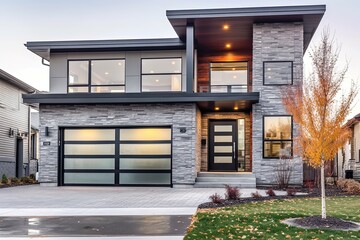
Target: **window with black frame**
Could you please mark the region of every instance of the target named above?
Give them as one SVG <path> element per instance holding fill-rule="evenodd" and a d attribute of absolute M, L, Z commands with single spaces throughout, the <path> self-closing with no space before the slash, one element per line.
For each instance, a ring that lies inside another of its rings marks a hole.
<path fill-rule="evenodd" d="M 293 137 L 292 128 L 292 116 L 264 116 L 264 121 L 263 152 L 263 158 L 277 158 L 283 155 L 292 156 Z"/>
<path fill-rule="evenodd" d="M 68 93 L 79 93 L 83 92 L 88 93 L 88 92 L 95 93 L 112 93 L 125 92 L 125 59 L 106 59 L 102 60 L 69 60 L 68 65 Z"/>
<path fill-rule="evenodd" d="M 163 58 L 161 59 L 142 59 L 141 79 L 142 81 L 142 92 L 180 92 L 182 89 L 182 76 L 181 58 Z"/>
<path fill-rule="evenodd" d="M 234 92 L 248 92 L 248 62 L 222 62 L 220 63 L 210 63 L 210 88 L 211 92 L 215 93 Z"/>

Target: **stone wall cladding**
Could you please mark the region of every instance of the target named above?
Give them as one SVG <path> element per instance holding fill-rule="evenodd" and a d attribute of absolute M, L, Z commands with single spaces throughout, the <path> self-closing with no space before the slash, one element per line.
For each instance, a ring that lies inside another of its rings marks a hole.
<path fill-rule="evenodd" d="M 192 103 L 186 104 L 132 104 L 110 105 L 40 105 L 40 141 L 41 145 L 40 150 L 39 171 L 40 183 L 57 183 L 58 177 L 58 131 L 59 127 L 74 126 L 153 126 L 172 125 L 173 131 L 173 144 L 172 148 L 173 160 L 173 184 L 194 184 L 197 170 L 195 158 L 196 152 L 195 148 L 196 140 L 196 105 Z M 49 127 L 50 136 L 45 136 L 45 127 Z M 186 133 L 180 133 L 179 128 L 186 127 Z M 43 141 L 50 142 L 50 146 L 43 146 Z"/>
<path fill-rule="evenodd" d="M 224 112 L 219 112 L 217 113 L 204 113 L 202 116 L 202 121 L 201 133 L 202 139 L 206 139 L 206 144 L 201 147 L 201 171 L 208 171 L 208 146 L 209 140 L 208 135 L 209 131 L 208 126 L 209 120 L 214 119 L 227 119 L 225 120 L 232 119 L 245 119 L 245 153 L 246 163 L 250 163 L 250 164 L 246 165 L 246 170 L 251 172 L 251 122 L 250 114 L 245 112 L 240 112 L 236 113 L 232 112 L 228 113 Z"/>
<path fill-rule="evenodd" d="M 288 115 L 282 103 L 282 93 L 286 88 L 286 86 L 263 86 L 263 61 L 293 61 L 293 77 L 294 85 L 302 83 L 303 61 L 303 23 L 257 23 L 253 25 L 253 92 L 260 92 L 260 98 L 259 103 L 253 105 L 252 121 L 253 121 L 252 141 L 253 153 L 253 173 L 255 173 L 257 180 L 257 184 L 275 184 L 275 174 L 279 159 L 263 159 L 263 115 Z M 291 181 L 292 184 L 302 184 L 303 178 L 303 167 L 301 158 L 294 155 L 294 170 Z M 296 137 L 296 127 L 294 124 L 294 137 Z"/>

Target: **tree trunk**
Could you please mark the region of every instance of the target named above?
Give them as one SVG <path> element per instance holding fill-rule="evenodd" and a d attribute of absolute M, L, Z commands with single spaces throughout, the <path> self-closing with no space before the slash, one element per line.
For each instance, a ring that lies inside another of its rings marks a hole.
<path fill-rule="evenodd" d="M 322 212 L 322 218 L 325 219 L 326 219 L 326 207 L 325 190 L 325 163 L 324 159 L 322 159 L 321 166 L 321 196 Z"/>

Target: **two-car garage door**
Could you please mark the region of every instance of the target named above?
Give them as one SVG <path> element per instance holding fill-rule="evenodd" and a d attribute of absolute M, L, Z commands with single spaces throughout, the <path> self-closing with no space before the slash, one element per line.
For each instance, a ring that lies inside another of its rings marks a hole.
<path fill-rule="evenodd" d="M 63 185 L 152 185 L 158 185 L 171 186 L 172 138 L 171 127 L 160 127 L 141 127 L 95 128 L 61 128 L 60 132 L 61 136 L 61 155 L 60 160 L 61 170 L 59 182 Z"/>

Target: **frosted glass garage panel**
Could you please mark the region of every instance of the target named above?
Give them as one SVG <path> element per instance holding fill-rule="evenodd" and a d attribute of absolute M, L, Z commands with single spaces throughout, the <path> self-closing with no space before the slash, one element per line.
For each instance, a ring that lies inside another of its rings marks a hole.
<path fill-rule="evenodd" d="M 170 155 L 171 153 L 171 144 L 120 144 L 120 154 L 123 155 Z"/>
<path fill-rule="evenodd" d="M 64 147 L 64 154 L 67 155 L 114 155 L 115 153 L 115 144 L 65 144 Z"/>
<path fill-rule="evenodd" d="M 120 140 L 124 141 L 129 140 L 129 141 L 144 140 L 171 140 L 171 129 L 169 128 L 130 128 L 126 129 L 120 129 Z"/>
<path fill-rule="evenodd" d="M 171 180 L 171 176 L 170 173 L 120 173 L 119 178 L 120 176 L 120 184 L 150 184 L 148 185 L 155 184 L 170 184 Z"/>
<path fill-rule="evenodd" d="M 67 184 L 114 184 L 114 173 L 64 173 L 64 183 Z"/>
<path fill-rule="evenodd" d="M 65 129 L 64 133 L 64 137 L 65 141 L 115 141 L 115 129 Z"/>
<path fill-rule="evenodd" d="M 171 159 L 169 158 L 121 158 L 120 161 L 120 169 L 146 169 L 152 170 L 154 169 L 167 170 L 171 169 Z"/>
<path fill-rule="evenodd" d="M 114 169 L 115 167 L 115 162 L 114 158 L 64 158 L 64 169 Z"/>

